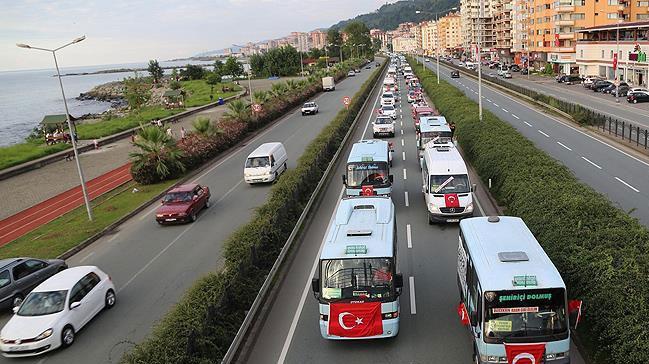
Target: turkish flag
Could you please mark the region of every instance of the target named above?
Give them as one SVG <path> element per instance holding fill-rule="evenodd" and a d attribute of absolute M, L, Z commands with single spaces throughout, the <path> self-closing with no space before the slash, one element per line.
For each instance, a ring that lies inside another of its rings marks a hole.
<path fill-rule="evenodd" d="M 460 207 L 460 204 L 458 194 L 454 193 L 450 193 L 452 194 L 446 194 L 444 195 L 445 203 L 445 207 L 453 208 L 458 207 Z"/>
<path fill-rule="evenodd" d="M 580 320 L 582 309 L 582 301 L 580 300 L 569 300 L 568 303 L 568 311 L 571 316 L 574 314 L 575 316 L 575 328 L 576 328 Z"/>
<path fill-rule="evenodd" d="M 559 47 L 560 46 L 559 35 L 557 32 L 554 37 L 555 39 L 555 41 L 554 42 L 556 47 Z"/>
<path fill-rule="evenodd" d="M 546 343 L 532 344 L 515 344 L 505 343 L 506 355 L 509 364 L 541 364 L 544 358 Z"/>
<path fill-rule="evenodd" d="M 361 195 L 364 196 L 373 196 L 374 194 L 373 186 L 371 185 L 363 185 L 361 188 Z"/>
<path fill-rule="evenodd" d="M 368 337 L 383 334 L 382 318 L 381 311 L 381 302 L 370 302 L 366 303 L 334 303 L 330 304 L 330 312 L 329 319 L 328 334 L 343 337 Z"/>
<path fill-rule="evenodd" d="M 464 303 L 463 302 L 459 304 L 457 308 L 457 312 L 463 326 L 468 326 L 470 323 L 468 312 Z"/>
<path fill-rule="evenodd" d="M 617 69 L 618 61 L 618 55 L 616 52 L 613 56 L 613 69 L 615 70 Z"/>

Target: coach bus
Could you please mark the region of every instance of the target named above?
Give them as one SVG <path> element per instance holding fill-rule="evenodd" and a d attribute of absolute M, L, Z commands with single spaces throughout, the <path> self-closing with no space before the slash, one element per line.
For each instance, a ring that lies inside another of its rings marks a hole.
<path fill-rule="evenodd" d="M 371 139 L 373 140 L 361 140 L 353 145 L 346 165 L 346 172 L 342 177 L 346 190 L 346 195 L 350 196 L 367 195 L 390 195 L 392 188 L 393 177 L 390 173 L 390 145 L 387 141 Z"/>

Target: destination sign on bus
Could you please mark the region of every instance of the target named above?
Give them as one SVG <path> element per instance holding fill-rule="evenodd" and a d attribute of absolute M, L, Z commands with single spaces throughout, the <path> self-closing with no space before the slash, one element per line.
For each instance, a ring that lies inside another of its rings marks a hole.
<path fill-rule="evenodd" d="M 498 302 L 522 301 L 539 300 L 552 300 L 552 293 L 547 293 L 526 293 L 514 294 L 502 295 L 498 297 Z"/>
<path fill-rule="evenodd" d="M 351 165 L 352 164 L 348 165 L 348 170 L 352 171 L 352 170 L 356 171 L 367 170 L 378 170 L 383 169 L 382 167 L 377 164 L 357 164 Z"/>

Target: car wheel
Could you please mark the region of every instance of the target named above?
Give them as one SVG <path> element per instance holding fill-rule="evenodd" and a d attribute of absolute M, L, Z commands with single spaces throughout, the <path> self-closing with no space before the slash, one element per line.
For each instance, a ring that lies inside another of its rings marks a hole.
<path fill-rule="evenodd" d="M 197 215 L 196 217 L 196 212 L 194 211 L 193 210 L 190 214 L 190 221 L 192 222 L 196 221 Z"/>
<path fill-rule="evenodd" d="M 210 201 L 208 198 L 205 203 L 205 208 L 208 209 L 211 205 Z"/>
<path fill-rule="evenodd" d="M 116 301 L 116 297 L 115 292 L 111 289 L 109 289 L 106 294 L 105 299 L 105 309 L 110 309 L 115 305 Z"/>
<path fill-rule="evenodd" d="M 284 172 L 287 171 L 287 164 L 285 161 L 284 166 L 283 172 L 284 170 Z"/>
<path fill-rule="evenodd" d="M 430 213 L 428 213 L 428 223 L 429 225 L 433 225 L 434 223 L 433 219 L 432 218 Z"/>
<path fill-rule="evenodd" d="M 633 102 L 635 104 L 637 104 L 638 100 L 636 99 L 634 99 Z"/>
<path fill-rule="evenodd" d="M 21 305 L 24 299 L 24 296 L 21 294 L 17 294 L 13 297 L 12 302 L 12 308 L 17 307 Z"/>
<path fill-rule="evenodd" d="M 72 326 L 68 325 L 63 328 L 63 329 L 61 333 L 61 346 L 64 348 L 71 346 L 74 342 L 75 338 L 75 332 Z"/>

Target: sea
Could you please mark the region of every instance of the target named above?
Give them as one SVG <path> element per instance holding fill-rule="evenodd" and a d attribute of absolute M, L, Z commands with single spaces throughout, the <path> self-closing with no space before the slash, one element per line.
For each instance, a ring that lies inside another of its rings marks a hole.
<path fill-rule="evenodd" d="M 13 71 L 0 71 L 0 146 L 6 146 L 22 142 L 40 122 L 46 114 L 65 114 L 65 110 L 58 80 L 56 69 L 48 69 Z M 132 72 L 69 76 L 61 77 L 69 109 L 71 115 L 77 117 L 91 113 L 100 113 L 110 109 L 111 103 L 92 100 L 76 100 L 79 94 L 90 90 L 95 86 L 114 81 L 119 81 L 134 75 Z M 61 74 L 92 72 L 113 69 L 124 69 L 146 68 L 148 63 L 130 63 L 122 64 L 61 68 Z M 187 61 L 165 61 L 159 63 L 163 67 L 182 67 L 188 63 L 209 66 L 213 62 Z M 144 76 L 148 76 L 148 71 L 138 72 Z M 165 73 L 171 73 L 169 68 Z"/>

